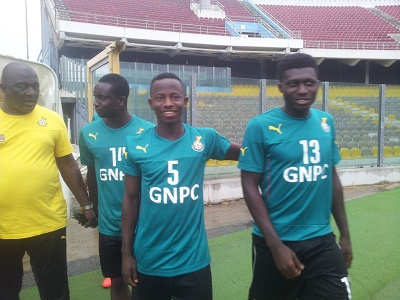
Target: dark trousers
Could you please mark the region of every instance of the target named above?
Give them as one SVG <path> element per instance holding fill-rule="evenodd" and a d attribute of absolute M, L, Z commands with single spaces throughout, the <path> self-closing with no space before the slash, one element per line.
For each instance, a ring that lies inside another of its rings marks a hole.
<path fill-rule="evenodd" d="M 171 277 L 154 276 L 142 274 L 138 271 L 138 278 L 139 282 L 136 289 L 140 300 L 212 300 L 212 279 L 210 265 L 204 268 L 194 272 Z"/>
<path fill-rule="evenodd" d="M 0 239 L 0 300 L 18 300 L 22 285 L 23 269 L 23 257 L 25 253 L 29 254 L 31 267 L 37 284 L 40 296 L 42 300 L 69 300 L 69 291 L 67 270 L 66 247 L 66 227 L 56 231 L 24 239 Z"/>
<path fill-rule="evenodd" d="M 305 267 L 300 276 L 294 279 L 287 279 L 281 275 L 275 264 L 272 254 L 264 239 L 256 235 L 253 235 L 253 277 L 249 293 L 249 299 L 254 300 L 292 300 L 296 299 L 303 300 L 327 299 L 332 300 L 341 300 L 350 299 L 350 288 L 347 271 L 340 249 L 336 243 L 334 234 L 330 234 L 302 241 L 294 242 L 284 242 L 284 244 L 293 250 Z"/>

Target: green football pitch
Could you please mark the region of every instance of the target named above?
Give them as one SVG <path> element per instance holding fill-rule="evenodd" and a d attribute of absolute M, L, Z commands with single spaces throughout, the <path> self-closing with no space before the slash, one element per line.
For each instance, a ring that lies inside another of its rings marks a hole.
<path fill-rule="evenodd" d="M 353 300 L 396 300 L 400 298 L 400 188 L 393 190 L 379 193 L 347 202 L 346 207 L 351 234 L 354 258 L 352 265 L 349 271 L 351 283 Z M 214 300 L 237 300 L 246 299 L 251 277 L 251 230 L 249 229 L 214 238 L 209 240 L 212 262 L 213 284 Z M 99 287 L 103 279 L 100 270 L 93 271 L 70 277 L 71 300 L 92 299 L 109 299 L 109 290 Z M 20 295 L 22 300 L 40 299 L 36 287 L 31 287 L 23 290 Z"/>

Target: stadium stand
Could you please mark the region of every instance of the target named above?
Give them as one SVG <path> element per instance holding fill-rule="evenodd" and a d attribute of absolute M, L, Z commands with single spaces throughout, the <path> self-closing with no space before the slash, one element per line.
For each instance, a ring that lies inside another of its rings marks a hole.
<path fill-rule="evenodd" d="M 225 28 L 225 23 L 223 19 L 203 18 L 198 17 L 190 10 L 190 0 L 172 0 L 168 1 L 158 0 L 135 0 L 134 2 L 127 0 L 110 1 L 94 0 L 58 0 L 59 5 L 65 7 L 65 13 L 72 21 L 108 25 L 146 29 L 183 32 L 209 34 L 227 35 Z"/>
<path fill-rule="evenodd" d="M 350 42 L 355 42 L 353 46 L 355 48 L 361 47 L 356 42 L 370 42 L 372 47 L 376 47 L 378 43 L 385 43 L 385 47 L 391 49 L 396 47 L 396 43 L 388 34 L 399 33 L 399 29 L 388 23 L 371 12 L 367 8 L 352 6 L 344 7 L 326 6 L 264 5 L 259 5 L 266 13 L 271 15 L 277 19 L 292 31 L 300 31 L 303 40 L 305 40 L 305 47 L 312 47 L 312 44 L 319 45 L 324 44 L 323 42 L 332 42 L 330 45 L 327 43 L 321 48 L 335 48 L 338 46 L 336 42 L 345 42 L 351 48 Z M 369 48 L 368 44 L 362 44 L 365 49 Z"/>
<path fill-rule="evenodd" d="M 305 42 L 305 47 L 314 47 L 313 44 L 317 41 L 320 48 L 343 48 L 337 42 L 346 43 L 346 48 L 355 48 L 374 49 L 378 47 L 385 49 L 396 49 L 397 44 L 388 34 L 400 33 L 400 30 L 379 17 L 367 9 L 362 7 L 351 6 L 347 7 L 318 6 L 256 5 L 268 15 L 279 21 L 283 28 L 293 32 L 301 32 L 301 37 Z M 78 22 L 167 31 L 221 35 L 231 35 L 225 28 L 225 20 L 218 18 L 199 18 L 190 8 L 190 4 L 194 0 L 137 0 L 133 2 L 128 0 L 109 1 L 105 2 L 101 0 L 56 0 L 56 5 L 60 18 Z M 257 23 L 257 17 L 250 13 L 240 1 L 232 0 L 213 1 L 224 10 L 227 20 L 236 21 L 243 21 Z M 379 6 L 378 9 L 398 19 L 400 14 L 398 6 Z M 164 13 L 169 11 L 174 13 Z"/>

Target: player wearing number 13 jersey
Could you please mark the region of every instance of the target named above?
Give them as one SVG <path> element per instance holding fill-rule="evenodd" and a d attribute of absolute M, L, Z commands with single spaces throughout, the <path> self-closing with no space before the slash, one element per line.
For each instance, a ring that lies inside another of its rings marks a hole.
<path fill-rule="evenodd" d="M 149 106 L 155 112 L 157 119 L 157 126 L 146 130 L 140 135 L 127 136 L 127 151 L 123 166 L 125 186 L 122 215 L 123 259 L 123 273 L 126 284 L 137 285 L 139 299 L 194 299 L 203 300 L 212 299 L 212 291 L 209 253 L 204 223 L 203 180 L 205 165 L 208 159 L 238 159 L 239 145 L 233 144 L 210 128 L 196 128 L 182 123 L 182 113 L 188 102 L 182 82 L 175 74 L 163 73 L 154 78 L 151 84 Z M 137 224 L 136 237 L 132 237 Z"/>
<path fill-rule="evenodd" d="M 244 136 L 239 165 L 241 172 L 243 190 L 246 203 L 255 221 L 253 232 L 253 278 L 249 293 L 249 299 L 350 299 L 350 289 L 346 267 L 350 266 L 352 255 L 349 233 L 343 200 L 343 191 L 335 167 L 340 158 L 335 141 L 335 130 L 332 116 L 325 112 L 310 108 L 316 97 L 319 85 L 317 77 L 317 67 L 313 58 L 305 54 L 292 54 L 279 61 L 278 70 L 279 88 L 284 97 L 284 105 L 266 112 L 250 120 Z M 339 248 L 335 241 L 330 224 L 330 213 L 332 213 L 340 231 Z M 262 192 L 260 196 L 259 186 Z"/>

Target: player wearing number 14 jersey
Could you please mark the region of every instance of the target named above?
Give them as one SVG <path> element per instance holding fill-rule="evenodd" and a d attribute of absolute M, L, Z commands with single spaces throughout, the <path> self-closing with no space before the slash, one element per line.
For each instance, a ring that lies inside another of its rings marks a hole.
<path fill-rule="evenodd" d="M 293 54 L 282 59 L 278 64 L 279 88 L 284 97 L 284 105 L 273 109 L 250 120 L 244 136 L 239 165 L 241 172 L 243 190 L 246 203 L 255 221 L 253 232 L 253 277 L 249 293 L 249 299 L 350 299 L 350 287 L 346 267 L 350 266 L 352 255 L 350 238 L 344 206 L 342 187 L 335 168 L 340 159 L 335 140 L 335 133 L 333 119 L 328 113 L 310 108 L 315 100 L 319 86 L 316 63 L 311 56 L 304 54 Z M 330 213 L 332 213 L 340 231 L 339 247 L 336 243 L 330 224 Z M 259 186 L 262 192 L 260 196 Z"/>
<path fill-rule="evenodd" d="M 100 262 L 103 276 L 111 279 L 111 287 L 110 291 L 112 300 L 121 299 L 131 299 L 130 291 L 123 281 L 121 268 L 122 264 L 121 249 L 122 244 L 121 237 L 121 202 L 124 191 L 123 176 L 120 166 L 125 150 L 125 138 L 130 134 L 139 134 L 147 128 L 155 125 L 129 113 L 127 109 L 127 101 L 129 94 L 129 85 L 125 78 L 117 74 L 107 74 L 101 78 L 94 88 L 94 104 L 98 118 L 83 127 L 80 134 L 79 145 L 82 164 L 87 166 L 88 171 L 87 178 L 90 198 L 98 212 L 99 250 Z"/>
<path fill-rule="evenodd" d="M 182 113 L 188 102 L 182 82 L 175 74 L 164 73 L 155 77 L 151 83 L 149 104 L 157 118 L 157 126 L 146 130 L 139 136 L 132 135 L 127 138 L 127 152 L 123 167 L 125 174 L 125 193 L 123 199 L 122 222 L 123 252 L 123 273 L 125 282 L 137 287 L 139 299 L 192 299 L 205 300 L 212 299 L 212 290 L 209 252 L 204 224 L 203 180 L 205 165 L 208 159 L 238 159 L 239 145 L 231 143 L 211 128 L 196 128 L 182 123 Z M 134 239 L 134 230 L 137 224 L 136 236 Z"/>

